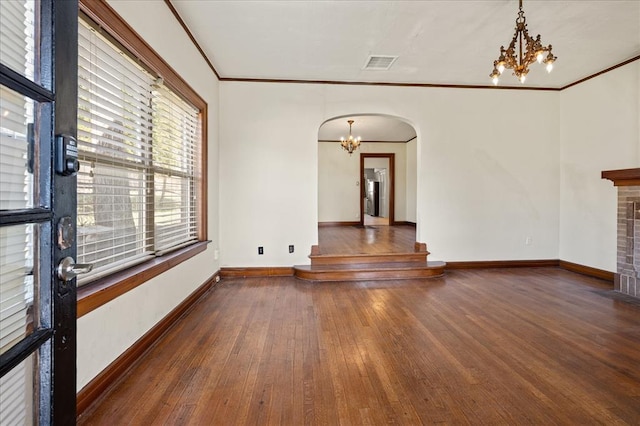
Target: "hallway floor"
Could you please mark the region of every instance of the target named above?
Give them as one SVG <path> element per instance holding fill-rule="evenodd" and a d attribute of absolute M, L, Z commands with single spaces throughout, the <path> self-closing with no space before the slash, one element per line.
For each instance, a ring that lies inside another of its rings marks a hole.
<path fill-rule="evenodd" d="M 374 226 L 384 226 L 384 225 L 388 226 L 389 224 L 389 218 L 382 217 L 365 214 L 364 217 L 364 225 L 367 226 L 367 225 Z"/>
<path fill-rule="evenodd" d="M 356 226 L 331 226 L 318 228 L 319 247 L 322 254 L 368 254 L 391 253 L 405 253 L 414 252 L 416 239 L 416 228 L 409 225 L 383 226 L 371 226 L 365 225 L 364 227 Z"/>

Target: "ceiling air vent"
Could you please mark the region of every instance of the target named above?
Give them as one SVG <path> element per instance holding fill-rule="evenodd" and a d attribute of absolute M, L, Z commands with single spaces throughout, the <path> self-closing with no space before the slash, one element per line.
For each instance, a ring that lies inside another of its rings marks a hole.
<path fill-rule="evenodd" d="M 367 59 L 363 68 L 363 69 L 368 70 L 387 70 L 390 68 L 397 58 L 397 56 L 379 55 L 370 55 Z"/>

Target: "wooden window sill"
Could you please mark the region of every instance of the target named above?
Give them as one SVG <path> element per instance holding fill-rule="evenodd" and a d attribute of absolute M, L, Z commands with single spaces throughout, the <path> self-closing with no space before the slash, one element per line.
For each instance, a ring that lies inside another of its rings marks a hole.
<path fill-rule="evenodd" d="M 115 273 L 78 288 L 77 293 L 77 319 L 155 277 L 161 274 L 205 250 L 209 241 L 202 241 L 126 269 Z"/>

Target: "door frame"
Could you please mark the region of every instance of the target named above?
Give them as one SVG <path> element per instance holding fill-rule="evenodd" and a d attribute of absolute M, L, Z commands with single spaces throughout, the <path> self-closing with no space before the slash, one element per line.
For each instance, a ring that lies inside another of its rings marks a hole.
<path fill-rule="evenodd" d="M 387 158 L 389 161 L 389 185 L 390 189 L 389 194 L 389 226 L 395 225 L 395 153 L 364 153 L 360 152 L 360 185 L 361 191 L 359 191 L 360 219 L 360 226 L 364 226 L 364 194 L 366 190 L 365 181 L 365 158 Z"/>

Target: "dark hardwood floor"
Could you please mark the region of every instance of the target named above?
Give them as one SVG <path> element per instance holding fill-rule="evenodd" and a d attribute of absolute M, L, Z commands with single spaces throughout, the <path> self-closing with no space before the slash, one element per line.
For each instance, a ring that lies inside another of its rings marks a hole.
<path fill-rule="evenodd" d="M 391 226 L 381 225 L 373 226 L 367 225 L 363 227 L 357 226 L 318 227 L 318 243 L 322 254 L 369 254 L 392 253 L 413 252 L 416 239 L 416 228 L 408 225 L 399 225 Z"/>
<path fill-rule="evenodd" d="M 622 301 L 613 295 L 608 283 L 555 268 L 451 271 L 439 279 L 341 283 L 309 283 L 289 278 L 225 279 L 182 318 L 104 399 L 79 420 L 82 425 L 147 425 L 156 424 L 231 425 L 434 424 L 640 424 L 640 304 Z"/>

